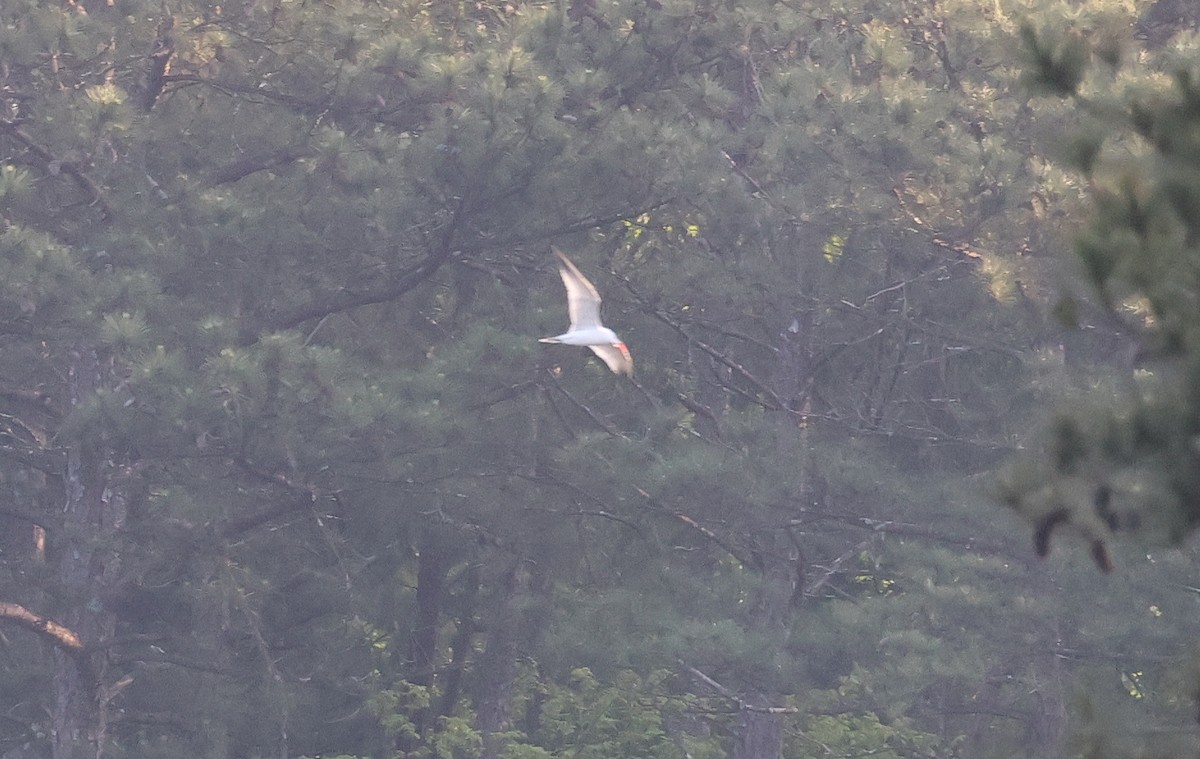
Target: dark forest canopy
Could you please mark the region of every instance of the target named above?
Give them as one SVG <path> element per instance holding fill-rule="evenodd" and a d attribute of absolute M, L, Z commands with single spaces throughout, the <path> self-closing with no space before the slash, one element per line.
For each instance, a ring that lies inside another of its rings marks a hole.
<path fill-rule="evenodd" d="M 1196 19 L 1185 3 L 1118 0 L 756 1 L 733 5 L 662 0 L 473 3 L 4 0 L 0 31 L 0 757 L 596 757 L 718 758 L 1102 756 L 1152 737 L 1161 751 L 1194 744 L 1195 676 L 1180 667 L 1182 633 L 1199 623 L 1192 552 L 1158 547 L 1185 541 L 1194 525 L 1196 270 Z M 566 306 L 550 245 L 562 248 L 604 295 L 604 317 L 635 353 L 634 377 L 616 376 L 586 350 L 538 345 L 565 324 Z M 1033 521 L 1022 522 L 996 503 L 996 490 Z"/>

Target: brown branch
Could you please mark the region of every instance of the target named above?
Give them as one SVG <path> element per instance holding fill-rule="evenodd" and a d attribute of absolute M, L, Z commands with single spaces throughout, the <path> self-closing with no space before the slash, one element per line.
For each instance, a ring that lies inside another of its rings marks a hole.
<path fill-rule="evenodd" d="M 387 286 L 373 292 L 348 295 L 333 298 L 330 302 L 308 305 L 276 320 L 271 327 L 276 330 L 287 330 L 312 319 L 362 306 L 388 302 L 413 289 L 433 275 L 449 260 L 455 251 L 454 242 L 470 204 L 468 197 L 465 193 L 460 199 L 451 219 L 442 233 L 440 243 L 435 251 L 419 262 L 407 268 Z M 247 342 L 258 340 L 256 335 Z"/>
<path fill-rule="evenodd" d="M 935 529 L 915 524 L 893 521 L 883 521 L 866 517 L 848 514 L 819 513 L 813 515 L 816 520 L 830 520 L 842 523 L 857 529 L 868 529 L 876 533 L 894 534 L 902 537 L 913 538 L 951 546 L 985 556 L 991 556 L 1028 567 L 1034 566 L 1024 552 L 999 544 L 980 540 L 974 537 L 962 537 L 943 533 Z M 803 527 L 815 520 L 792 519 L 788 524 L 792 527 Z M 799 509 L 803 513 L 807 513 L 805 509 Z"/>
<path fill-rule="evenodd" d="M 597 416 L 590 408 L 571 394 L 561 383 L 553 370 L 548 369 L 547 373 L 551 378 L 555 385 L 556 389 L 560 392 L 575 406 L 586 414 L 596 425 L 602 429 L 612 437 L 624 437 L 618 430 L 606 421 Z"/>
<path fill-rule="evenodd" d="M 253 514 L 225 521 L 217 526 L 216 533 L 221 538 L 230 539 L 280 518 L 300 511 L 312 509 L 313 501 L 311 497 L 302 497 L 296 500 Z"/>
<path fill-rule="evenodd" d="M 77 185 L 91 197 L 91 204 L 99 208 L 103 221 L 108 222 L 112 216 L 111 209 L 104 200 L 99 189 L 76 163 L 59 159 L 50 151 L 36 143 L 14 120 L 0 119 L 0 129 L 9 134 L 48 166 L 53 165 L 73 179 Z"/>
<path fill-rule="evenodd" d="M 150 64 L 142 105 L 143 109 L 148 112 L 153 109 L 163 91 L 170 68 L 170 60 L 175 51 L 173 34 L 176 24 L 174 16 L 168 16 L 159 24 L 155 48 L 148 57 Z"/>
<path fill-rule="evenodd" d="M 944 32 L 940 27 L 941 23 L 939 20 L 938 38 L 936 42 L 936 52 L 938 57 L 941 62 L 946 75 L 948 84 L 951 89 L 961 92 L 962 88 L 961 80 L 951 61 Z"/>
<path fill-rule="evenodd" d="M 721 437 L 720 421 L 710 408 L 690 398 L 685 394 L 681 392 L 676 392 L 677 398 L 684 407 L 691 412 L 706 419 L 712 423 L 715 436 L 719 442 Z"/>
<path fill-rule="evenodd" d="M 722 352 L 688 333 L 681 323 L 673 319 L 660 309 L 651 307 L 649 312 L 680 335 L 686 340 L 748 382 L 771 401 L 771 405 L 763 404 L 774 410 L 780 410 L 799 415 L 786 404 L 771 388 L 740 364 L 731 359 Z M 649 301 L 636 290 L 628 278 L 622 277 L 628 291 L 645 306 L 650 307 Z"/>
<path fill-rule="evenodd" d="M 979 260 L 983 258 L 983 254 L 969 243 L 953 240 L 915 213 L 908 205 L 899 186 L 892 188 L 892 193 L 897 200 L 901 211 L 906 215 L 916 230 L 928 236 L 930 242 L 939 247 L 970 259 Z"/>
<path fill-rule="evenodd" d="M 568 516 L 594 516 L 617 522 L 629 528 L 644 539 L 643 533 L 640 525 L 627 518 L 614 514 L 603 507 L 607 505 L 604 500 L 584 489 L 570 482 L 551 475 L 530 475 L 514 471 L 513 475 L 521 479 L 532 482 L 548 482 L 573 494 L 580 498 L 593 502 L 600 507 L 594 510 L 588 510 L 581 507 L 576 511 L 566 511 L 558 509 L 548 508 L 527 507 L 527 510 L 534 510 L 554 514 L 562 514 Z"/>
<path fill-rule="evenodd" d="M 303 113 L 320 114 L 330 110 L 331 103 L 328 97 L 311 100 L 263 88 L 242 87 L 231 83 L 215 81 L 195 74 L 168 74 L 163 77 L 165 86 L 169 84 L 188 85 L 203 85 L 231 97 L 244 97 L 260 103 L 269 102 L 289 107 Z"/>
<path fill-rule="evenodd" d="M 265 482 L 269 482 L 280 486 L 293 493 L 307 495 L 311 502 L 315 502 L 321 495 L 327 495 L 314 486 L 302 482 L 298 482 L 281 473 L 266 471 L 255 466 L 242 456 L 234 458 L 234 463 L 243 471 Z"/>
<path fill-rule="evenodd" d="M 838 574 L 843 564 L 852 557 L 857 555 L 867 548 L 874 539 L 873 535 L 852 547 L 836 558 L 829 566 L 822 577 L 810 585 L 804 588 L 802 595 L 809 598 L 816 597 L 818 592 Z"/>
<path fill-rule="evenodd" d="M 193 659 L 164 652 L 160 653 L 155 652 L 148 655 L 130 656 L 118 656 L 113 660 L 121 664 L 144 664 L 148 663 L 169 665 L 192 671 L 200 672 L 222 676 L 227 676 L 236 670 L 218 666 L 202 659 Z"/>
<path fill-rule="evenodd" d="M 679 522 L 694 530 L 743 565 L 752 568 L 756 563 L 753 558 L 742 555 L 734 546 L 711 530 L 690 517 L 667 506 L 643 489 L 635 485 L 634 489 L 647 501 L 659 510 L 669 515 Z"/>
<path fill-rule="evenodd" d="M 511 386 L 504 391 L 492 398 L 484 400 L 468 405 L 467 409 L 471 411 L 476 411 L 486 409 L 517 397 L 529 391 L 540 387 L 538 383 L 532 380 L 527 380 Z"/>
<path fill-rule="evenodd" d="M 70 629 L 48 618 L 37 615 L 19 604 L 0 601 L 0 619 L 8 620 L 39 635 L 74 658 L 79 658 L 85 653 L 85 647 L 77 634 Z"/>
<path fill-rule="evenodd" d="M 376 290 L 363 293 L 344 293 L 321 303 L 308 304 L 273 321 L 269 328 L 275 330 L 289 329 L 307 321 L 369 305 L 392 301 L 410 291 L 428 279 L 453 257 L 458 259 L 490 249 L 504 249 L 604 226 L 651 211 L 673 202 L 673 199 L 666 199 L 638 209 L 627 210 L 604 217 L 587 217 L 532 236 L 513 237 L 489 240 L 486 244 L 481 243 L 461 245 L 454 244 L 467 204 L 465 197 L 460 202 L 452 220 L 443 235 L 443 240 L 438 250 L 396 274 L 391 283 Z M 254 342 L 257 337 L 248 337 L 245 342 Z"/>
<path fill-rule="evenodd" d="M 364 293 L 342 294 L 323 302 L 306 305 L 276 319 L 268 327 L 272 330 L 286 330 L 296 327 L 305 322 L 332 314 L 352 310 L 359 307 L 387 302 L 397 298 L 413 289 L 433 275 L 450 257 L 450 251 L 444 249 L 431 254 L 419 262 L 409 267 L 397 275 L 389 285 L 380 289 Z M 255 342 L 259 337 L 255 335 L 248 338 L 245 342 Z"/>
<path fill-rule="evenodd" d="M 293 163 L 308 154 L 308 149 L 294 146 L 266 155 L 248 157 L 218 169 L 208 177 L 206 184 L 210 187 L 236 182 L 252 174 Z"/>
<path fill-rule="evenodd" d="M 687 672 L 723 697 L 735 703 L 740 710 L 750 711 L 768 714 L 796 714 L 801 713 L 801 708 L 794 707 L 761 706 L 748 702 L 731 689 L 721 684 L 696 668 L 680 663 Z"/>

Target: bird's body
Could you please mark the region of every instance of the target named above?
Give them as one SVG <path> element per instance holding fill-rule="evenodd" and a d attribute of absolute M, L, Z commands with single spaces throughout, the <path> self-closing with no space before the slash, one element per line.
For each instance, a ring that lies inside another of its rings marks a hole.
<path fill-rule="evenodd" d="M 576 346 L 590 346 L 600 344 L 612 345 L 621 342 L 613 331 L 605 327 L 569 331 L 554 337 L 541 338 L 539 342 L 552 343 L 557 343 Z"/>
<path fill-rule="evenodd" d="M 565 333 L 552 337 L 541 338 L 540 342 L 589 347 L 614 373 L 632 375 L 632 358 L 625 344 L 613 331 L 602 324 L 599 315 L 601 299 L 596 289 L 564 254 L 552 246 L 552 251 L 559 260 L 559 270 L 567 292 L 570 329 Z"/>

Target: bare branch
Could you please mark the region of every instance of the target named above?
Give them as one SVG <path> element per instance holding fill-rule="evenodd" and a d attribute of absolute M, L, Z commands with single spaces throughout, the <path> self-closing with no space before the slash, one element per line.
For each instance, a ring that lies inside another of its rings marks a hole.
<path fill-rule="evenodd" d="M 8 620 L 37 634 L 69 655 L 78 659 L 85 651 L 85 647 L 77 634 L 70 629 L 50 619 L 36 614 L 18 604 L 0 601 L 0 619 Z"/>
<path fill-rule="evenodd" d="M 611 424 L 597 416 L 590 408 L 571 394 L 561 383 L 553 370 L 547 370 L 548 375 L 550 376 L 556 387 L 570 402 L 582 411 L 599 427 L 613 437 L 624 437 Z"/>
<path fill-rule="evenodd" d="M 860 553 L 868 547 L 874 538 L 872 537 L 864 540 L 844 552 L 831 563 L 821 578 L 804 589 L 803 593 L 804 597 L 816 597 L 817 593 L 839 572 L 841 567 L 847 560 Z"/>
<path fill-rule="evenodd" d="M 660 309 L 652 307 L 649 301 L 635 289 L 628 278 L 622 277 L 627 290 L 660 321 L 668 326 L 702 351 L 743 378 L 771 401 L 769 408 L 799 415 L 786 404 L 767 384 L 760 380 L 743 366 L 720 351 L 688 333 L 681 323 Z"/>
<path fill-rule="evenodd" d="M 750 557 L 744 556 L 731 544 L 719 536 L 712 530 L 700 524 L 690 517 L 665 505 L 641 488 L 635 485 L 634 489 L 652 505 L 698 533 L 745 566 L 755 566 L 756 562 Z"/>
<path fill-rule="evenodd" d="M 740 710 L 750 711 L 768 714 L 796 714 L 801 713 L 801 708 L 794 707 L 759 706 L 748 702 L 742 698 L 738 694 L 697 669 L 680 662 L 687 672 L 723 697 L 735 703 Z"/>

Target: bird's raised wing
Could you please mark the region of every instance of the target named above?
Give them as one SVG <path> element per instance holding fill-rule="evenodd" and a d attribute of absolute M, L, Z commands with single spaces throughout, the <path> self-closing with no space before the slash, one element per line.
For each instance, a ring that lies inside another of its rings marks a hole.
<path fill-rule="evenodd" d="M 615 373 L 632 376 L 633 368 L 632 358 L 626 346 L 622 343 L 611 345 L 592 345 L 588 347 Z"/>
<path fill-rule="evenodd" d="M 568 313 L 572 330 L 583 330 L 602 326 L 600 319 L 600 310 L 601 298 L 593 285 L 560 250 L 552 246 L 552 251 L 559 260 L 560 274 L 566 288 L 568 300 Z"/>

